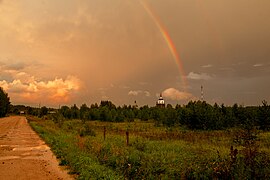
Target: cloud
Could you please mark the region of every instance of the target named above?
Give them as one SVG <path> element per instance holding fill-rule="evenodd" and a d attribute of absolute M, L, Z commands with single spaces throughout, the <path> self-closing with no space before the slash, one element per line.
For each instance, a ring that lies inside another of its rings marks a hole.
<path fill-rule="evenodd" d="M 15 70 L 5 69 L 4 71 L 2 67 L 3 72 L 0 72 L 0 85 L 4 90 L 8 92 L 12 102 L 29 103 L 34 103 L 37 101 L 41 101 L 52 104 L 59 103 L 65 103 L 69 102 L 74 95 L 80 90 L 82 83 L 77 77 L 71 75 L 64 78 L 55 78 L 51 80 L 43 81 L 45 80 L 39 80 L 35 77 L 25 72 Z M 2 74 L 8 74 L 10 78 L 9 80 L 2 78 Z"/>
<path fill-rule="evenodd" d="M 214 66 L 211 64 L 206 64 L 208 65 L 203 65 L 202 68 L 209 68 Z"/>
<path fill-rule="evenodd" d="M 27 64 L 20 62 L 16 63 L 13 63 L 9 65 L 6 65 L 8 69 L 16 70 L 20 70 L 24 69 L 27 65 Z"/>
<path fill-rule="evenodd" d="M 120 87 L 119 85 L 119 88 L 124 89 L 130 89 L 130 87 L 125 85 L 121 85 Z"/>
<path fill-rule="evenodd" d="M 229 67 L 221 67 L 223 68 L 219 68 L 219 70 L 224 71 L 237 71 L 233 68 Z"/>
<path fill-rule="evenodd" d="M 162 94 L 163 94 L 163 97 L 170 98 L 168 99 L 180 101 L 183 100 L 189 100 L 194 98 L 194 97 L 191 93 L 185 92 L 180 91 L 174 88 L 169 88 L 165 90 L 164 90 Z"/>
<path fill-rule="evenodd" d="M 257 67 L 262 67 L 264 65 L 262 64 L 255 64 L 252 66 Z"/>
<path fill-rule="evenodd" d="M 140 91 L 132 91 L 134 90 L 130 91 L 129 90 L 128 95 L 136 96 L 140 95 L 138 94 L 142 92 Z"/>
<path fill-rule="evenodd" d="M 102 95 L 101 99 L 103 100 L 107 100 L 106 101 L 110 98 L 108 96 L 104 95 Z"/>
<path fill-rule="evenodd" d="M 188 79 L 195 80 L 209 80 L 213 78 L 213 77 L 205 73 L 201 73 L 201 74 L 193 72 L 190 72 L 187 77 Z"/>
<path fill-rule="evenodd" d="M 129 91 L 128 94 L 128 95 L 133 96 L 137 96 L 141 94 L 143 94 L 148 97 L 152 96 L 150 95 L 152 94 L 148 91 L 136 90 L 137 91 L 131 90 L 133 91 Z"/>
<path fill-rule="evenodd" d="M 151 96 L 150 92 L 146 91 L 144 91 L 145 96 L 150 97 Z"/>

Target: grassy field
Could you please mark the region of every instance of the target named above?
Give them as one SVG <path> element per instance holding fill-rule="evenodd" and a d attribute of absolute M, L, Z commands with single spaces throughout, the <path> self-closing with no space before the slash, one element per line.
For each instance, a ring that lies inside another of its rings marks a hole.
<path fill-rule="evenodd" d="M 234 129 L 221 131 L 192 131 L 178 127 L 171 128 L 161 127 L 156 127 L 154 122 L 142 122 L 138 121 L 127 123 L 110 123 L 94 121 L 87 122 L 84 124 L 79 120 L 65 121 L 61 123 L 56 123 L 51 120 L 40 120 L 29 116 L 30 124 L 51 147 L 54 152 L 60 160 L 60 164 L 69 166 L 71 173 L 76 174 L 78 179 L 187 179 L 255 179 L 253 178 L 268 179 L 270 176 L 270 133 L 266 132 L 246 131 L 238 129 Z M 129 136 L 127 144 L 127 131 Z"/>

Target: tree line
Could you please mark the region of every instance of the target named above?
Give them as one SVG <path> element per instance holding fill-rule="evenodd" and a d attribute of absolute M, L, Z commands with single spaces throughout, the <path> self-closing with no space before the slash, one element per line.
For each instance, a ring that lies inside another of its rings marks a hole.
<path fill-rule="evenodd" d="M 102 121 L 115 122 L 134 121 L 135 119 L 139 119 L 143 121 L 147 121 L 151 120 L 155 122 L 156 125 L 175 126 L 184 126 L 189 129 L 210 130 L 217 130 L 235 127 L 257 127 L 263 130 L 270 130 L 270 105 L 264 100 L 260 106 L 250 106 L 246 107 L 236 104 L 232 106 L 226 106 L 223 104 L 220 105 L 216 104 L 212 105 L 204 101 L 191 101 L 185 105 L 177 105 L 174 107 L 169 104 L 164 108 L 150 107 L 147 105 L 140 107 L 128 105 L 118 106 L 114 105 L 111 101 L 101 101 L 99 105 L 96 103 L 89 106 L 82 104 L 79 108 L 75 103 L 72 107 L 63 106 L 59 109 L 48 108 L 44 106 L 40 108 L 27 107 L 21 106 L 12 106 L 11 113 L 18 113 L 23 109 L 26 114 L 42 117 L 46 117 L 56 113 L 61 115 L 65 119 L 80 119 L 84 121 L 98 120 Z"/>
<path fill-rule="evenodd" d="M 115 122 L 134 121 L 135 119 L 139 119 L 143 121 L 148 121 L 150 120 L 155 121 L 156 125 L 175 126 L 184 126 L 190 129 L 213 130 L 225 129 L 235 127 L 257 127 L 263 130 L 270 130 L 270 105 L 264 100 L 260 106 L 250 106 L 246 107 L 236 104 L 232 106 L 226 106 L 223 104 L 220 105 L 216 104 L 212 105 L 204 101 L 191 101 L 185 105 L 177 105 L 174 107 L 169 104 L 164 108 L 150 107 L 147 105 L 140 107 L 128 105 L 118 106 L 114 105 L 111 101 L 101 101 L 100 104 L 92 104 L 88 107 L 86 104 L 82 104 L 79 108 L 75 103 L 72 107 L 62 106 L 60 109 L 48 108 L 44 106 L 40 108 L 36 108 L 22 105 L 11 105 L 10 100 L 7 93 L 0 86 L 0 117 L 4 117 L 7 113 L 16 114 L 22 113 L 42 117 L 46 117 L 55 114 L 61 115 L 65 119 L 80 119 L 84 121 L 98 120 L 102 121 Z"/>

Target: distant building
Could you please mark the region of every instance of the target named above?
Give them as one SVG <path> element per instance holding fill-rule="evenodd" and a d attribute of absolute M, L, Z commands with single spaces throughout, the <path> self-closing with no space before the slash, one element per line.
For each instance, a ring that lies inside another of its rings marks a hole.
<path fill-rule="evenodd" d="M 157 102 L 156 103 L 156 107 L 165 108 L 165 102 L 162 96 L 162 94 L 160 94 L 160 96 Z"/>

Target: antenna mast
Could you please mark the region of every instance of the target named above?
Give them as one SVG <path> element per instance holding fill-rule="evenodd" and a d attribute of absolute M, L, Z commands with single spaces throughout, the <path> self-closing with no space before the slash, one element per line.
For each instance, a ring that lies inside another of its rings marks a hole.
<path fill-rule="evenodd" d="M 201 84 L 201 99 L 202 103 L 204 100 L 203 87 Z"/>

